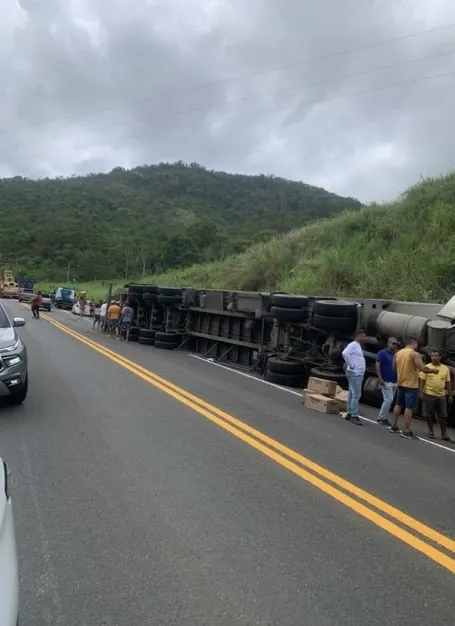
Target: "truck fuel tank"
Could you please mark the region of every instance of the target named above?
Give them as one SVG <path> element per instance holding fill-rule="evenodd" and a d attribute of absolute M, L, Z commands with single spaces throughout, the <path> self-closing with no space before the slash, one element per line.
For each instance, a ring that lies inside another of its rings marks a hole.
<path fill-rule="evenodd" d="M 371 334 L 378 335 L 385 340 L 390 337 L 395 337 L 402 342 L 407 338 L 415 339 L 421 346 L 425 346 L 427 342 L 427 329 L 429 318 L 386 311 L 371 314 L 367 322 L 368 330 Z"/>

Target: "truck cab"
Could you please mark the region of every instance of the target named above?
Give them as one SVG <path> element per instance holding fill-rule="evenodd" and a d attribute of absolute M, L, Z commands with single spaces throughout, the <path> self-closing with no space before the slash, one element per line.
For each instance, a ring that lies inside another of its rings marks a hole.
<path fill-rule="evenodd" d="M 54 304 L 56 308 L 61 309 L 68 310 L 72 310 L 76 295 L 74 289 L 66 287 L 58 287 L 55 292 L 53 296 Z"/>

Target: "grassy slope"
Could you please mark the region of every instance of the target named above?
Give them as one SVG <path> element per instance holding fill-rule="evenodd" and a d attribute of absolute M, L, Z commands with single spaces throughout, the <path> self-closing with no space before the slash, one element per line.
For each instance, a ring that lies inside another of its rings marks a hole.
<path fill-rule="evenodd" d="M 223 261 L 196 266 L 151 277 L 145 277 L 140 281 L 154 284 L 244 290 L 282 290 L 295 293 L 343 295 L 425 301 L 445 301 L 455 293 L 455 172 L 441 178 L 428 180 L 408 190 L 398 202 L 365 208 L 360 211 L 345 213 L 335 218 L 324 220 L 261 244 L 254 245 L 246 252 Z M 106 285 L 89 285 L 89 292 L 94 296 L 105 295 Z"/>

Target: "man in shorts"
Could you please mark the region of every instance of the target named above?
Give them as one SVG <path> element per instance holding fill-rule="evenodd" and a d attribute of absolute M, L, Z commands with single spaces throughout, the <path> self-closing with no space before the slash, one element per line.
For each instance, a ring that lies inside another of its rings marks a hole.
<path fill-rule="evenodd" d="M 113 300 L 107 312 L 108 327 L 109 335 L 111 336 L 118 333 L 119 323 L 121 315 L 121 309 L 118 303 L 114 300 Z"/>
<path fill-rule="evenodd" d="M 413 413 L 416 409 L 419 396 L 419 373 L 431 373 L 438 374 L 439 369 L 429 367 L 424 364 L 422 357 L 417 351 L 418 344 L 415 339 L 407 339 L 404 348 L 398 351 L 395 355 L 393 361 L 393 367 L 397 374 L 397 398 L 393 413 L 392 425 L 389 429 L 390 433 L 395 433 L 399 432 L 398 424 L 399 418 L 404 407 L 404 426 L 400 436 L 406 439 L 412 439 L 416 437 L 411 430 L 411 425 Z"/>
<path fill-rule="evenodd" d="M 120 324 L 120 330 L 121 336 L 125 338 L 126 341 L 128 341 L 128 338 L 131 327 L 134 314 L 134 311 L 129 302 L 130 301 L 126 301 L 123 307 L 121 315 Z"/>
<path fill-rule="evenodd" d="M 435 414 L 437 414 L 441 431 L 441 440 L 448 442 L 453 443 L 452 438 L 447 435 L 447 403 L 452 403 L 452 387 L 450 370 L 447 366 L 441 363 L 441 354 L 437 351 L 431 352 L 431 364 L 438 373 L 420 373 L 420 388 L 424 411 L 424 415 L 427 420 L 429 430 L 428 437 L 434 439 L 434 422 Z"/>

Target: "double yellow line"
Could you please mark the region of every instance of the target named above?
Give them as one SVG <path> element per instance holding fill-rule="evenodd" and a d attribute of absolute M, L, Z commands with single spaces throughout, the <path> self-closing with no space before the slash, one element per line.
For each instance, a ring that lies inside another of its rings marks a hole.
<path fill-rule="evenodd" d="M 368 520 L 383 530 L 455 574 L 455 559 L 450 555 L 455 555 L 455 541 L 343 478 L 231 415 L 121 355 L 67 327 L 63 324 L 47 316 L 42 316 L 55 327 L 99 353 L 204 417 L 334 499 Z"/>

